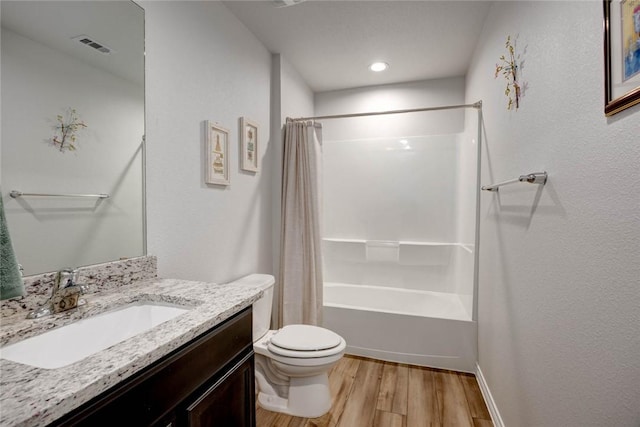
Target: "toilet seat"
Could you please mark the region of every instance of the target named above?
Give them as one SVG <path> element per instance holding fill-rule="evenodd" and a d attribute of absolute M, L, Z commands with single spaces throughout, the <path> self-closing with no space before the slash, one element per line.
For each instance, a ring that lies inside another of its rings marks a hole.
<path fill-rule="evenodd" d="M 294 358 L 320 358 L 334 355 L 343 351 L 346 344 L 341 336 L 327 329 L 315 326 L 307 325 L 288 325 L 277 331 L 271 336 L 267 346 L 268 350 L 277 355 Z"/>

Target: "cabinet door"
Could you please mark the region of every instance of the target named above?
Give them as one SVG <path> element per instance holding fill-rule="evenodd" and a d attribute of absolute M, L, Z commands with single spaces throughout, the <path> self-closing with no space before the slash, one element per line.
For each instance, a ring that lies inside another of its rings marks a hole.
<path fill-rule="evenodd" d="M 175 427 L 179 424 L 177 424 L 175 414 L 172 413 L 164 419 L 154 424 L 152 427 Z"/>
<path fill-rule="evenodd" d="M 216 426 L 225 427 L 231 426 L 236 427 L 255 427 L 255 418 L 254 395 L 255 391 L 254 376 L 254 358 L 252 353 L 239 362 L 224 376 L 209 388 L 186 409 L 189 427 L 212 427 Z"/>

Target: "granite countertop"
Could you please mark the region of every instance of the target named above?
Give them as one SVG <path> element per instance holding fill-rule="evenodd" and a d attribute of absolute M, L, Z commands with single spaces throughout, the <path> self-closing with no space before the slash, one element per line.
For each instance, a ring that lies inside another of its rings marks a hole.
<path fill-rule="evenodd" d="M 69 412 L 154 362 L 250 305 L 263 295 L 261 290 L 249 287 L 169 279 L 152 279 L 115 290 L 88 295 L 86 305 L 67 312 L 35 320 L 26 320 L 22 314 L 3 319 L 0 328 L 0 346 L 42 333 L 50 329 L 136 301 L 157 301 L 192 307 L 189 311 L 152 329 L 70 365 L 56 369 L 42 369 L 0 359 L 0 426 L 44 426 Z"/>

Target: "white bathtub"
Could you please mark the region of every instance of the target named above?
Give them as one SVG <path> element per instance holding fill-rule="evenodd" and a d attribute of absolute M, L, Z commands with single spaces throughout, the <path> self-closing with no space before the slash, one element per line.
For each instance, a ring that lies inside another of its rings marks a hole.
<path fill-rule="evenodd" d="M 369 310 L 389 313 L 459 320 L 471 320 L 471 316 L 466 311 L 458 295 L 447 293 L 383 287 L 333 283 L 324 283 L 324 305 L 334 307 Z"/>
<path fill-rule="evenodd" d="M 342 336 L 347 342 L 347 353 L 384 360 L 466 372 L 474 372 L 477 353 L 477 323 L 472 320 L 457 295 L 437 292 L 421 291 L 372 286 L 324 282 L 324 326 Z"/>

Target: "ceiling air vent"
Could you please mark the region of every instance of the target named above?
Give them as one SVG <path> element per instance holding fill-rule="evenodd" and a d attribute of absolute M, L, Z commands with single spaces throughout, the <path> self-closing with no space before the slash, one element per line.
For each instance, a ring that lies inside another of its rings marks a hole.
<path fill-rule="evenodd" d="M 114 50 L 90 37 L 85 35 L 82 35 L 71 38 L 74 40 L 103 54 L 107 55 L 115 52 Z"/>
<path fill-rule="evenodd" d="M 273 5 L 278 8 L 292 6 L 303 2 L 306 0 L 273 0 Z"/>

